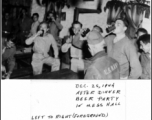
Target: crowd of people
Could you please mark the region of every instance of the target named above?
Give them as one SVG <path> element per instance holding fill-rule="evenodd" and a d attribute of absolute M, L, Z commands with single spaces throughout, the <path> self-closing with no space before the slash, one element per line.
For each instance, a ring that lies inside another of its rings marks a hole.
<path fill-rule="evenodd" d="M 115 28 L 112 33 L 105 36 L 102 35 L 103 31 L 101 27 L 97 25 L 94 25 L 92 30 L 88 30 L 87 28 L 83 28 L 83 24 L 78 21 L 74 21 L 72 24 L 72 33 L 66 38 L 65 43 L 61 44 L 63 40 L 59 37 L 59 33 L 64 27 L 61 25 L 59 16 L 51 12 L 48 13 L 46 20 L 40 23 L 38 19 L 39 19 L 39 13 L 34 13 L 32 17 L 33 21 L 32 22 L 30 18 L 26 17 L 26 12 L 24 9 L 22 19 L 18 23 L 20 29 L 16 31 L 17 30 L 12 30 L 14 26 L 11 22 L 9 18 L 9 13 L 5 13 L 3 22 L 3 26 L 2 30 L 3 34 L 2 39 L 3 43 L 2 46 L 2 63 L 3 61 L 2 69 L 6 78 L 9 78 L 13 71 L 15 64 L 15 60 L 14 56 L 16 51 L 16 44 L 20 43 L 20 45 L 25 46 L 32 46 L 33 54 L 31 63 L 33 71 L 33 75 L 42 74 L 43 66 L 45 64 L 51 66 L 51 71 L 57 71 L 64 68 L 61 67 L 63 64 L 59 55 L 67 52 L 70 50 L 70 60 L 69 69 L 78 74 L 81 79 L 140 79 L 150 79 L 151 77 L 150 67 L 151 55 L 151 47 L 150 34 L 148 34 L 147 30 L 143 28 L 139 28 L 136 33 L 135 38 L 131 40 L 125 33 L 128 28 L 128 23 L 125 19 L 119 18 L 115 21 Z M 13 43 L 9 33 L 13 33 L 10 31 L 18 32 L 18 35 L 16 36 L 17 40 Z M 4 62 L 7 63 L 9 69 L 6 71 Z M 49 49 L 52 47 L 52 51 Z"/>

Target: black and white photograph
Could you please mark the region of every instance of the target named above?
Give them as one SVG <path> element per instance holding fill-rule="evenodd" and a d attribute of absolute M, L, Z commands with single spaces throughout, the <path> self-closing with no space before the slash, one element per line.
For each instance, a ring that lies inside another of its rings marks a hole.
<path fill-rule="evenodd" d="M 151 77 L 150 67 L 151 55 L 151 47 L 150 36 L 151 32 L 150 23 L 151 19 L 150 6 L 150 1 L 146 0 L 94 0 L 92 1 L 82 0 L 12 0 L 3 0 L 2 3 L 2 73 L 2 80 L 9 79 L 150 79 Z"/>
<path fill-rule="evenodd" d="M 1 21 L 2 24 L 1 31 L 1 101 L 2 120 L 60 120 L 64 119 L 71 120 L 151 120 L 151 0 L 2 0 Z"/>

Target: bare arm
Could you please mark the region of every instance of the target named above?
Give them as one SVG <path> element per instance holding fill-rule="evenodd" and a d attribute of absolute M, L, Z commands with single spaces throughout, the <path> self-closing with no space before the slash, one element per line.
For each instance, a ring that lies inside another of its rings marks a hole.
<path fill-rule="evenodd" d="M 55 20 L 54 22 L 57 26 L 59 30 L 62 30 L 63 28 L 62 23 L 61 25 L 60 20 L 56 19 L 58 20 Z"/>
<path fill-rule="evenodd" d="M 26 39 L 25 43 L 28 45 L 32 44 L 37 36 L 39 36 L 42 32 L 43 31 L 38 31 L 37 33 L 30 37 L 31 38 Z"/>

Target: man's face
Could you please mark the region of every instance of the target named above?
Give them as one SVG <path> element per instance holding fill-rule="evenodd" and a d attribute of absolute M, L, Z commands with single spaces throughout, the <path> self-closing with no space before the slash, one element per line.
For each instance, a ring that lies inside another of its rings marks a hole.
<path fill-rule="evenodd" d="M 115 23 L 115 27 L 116 27 L 114 31 L 115 34 L 124 33 L 126 30 L 127 29 L 122 20 L 117 20 Z"/>
<path fill-rule="evenodd" d="M 38 18 L 35 14 L 33 17 L 34 22 L 35 22 L 39 19 Z"/>
<path fill-rule="evenodd" d="M 101 32 L 99 28 L 97 27 L 93 27 L 92 31 L 93 30 L 94 30 L 98 32 Z"/>
<path fill-rule="evenodd" d="M 45 24 L 41 24 L 40 29 L 40 30 L 44 30 L 44 35 L 48 30 L 47 25 L 44 23 Z"/>
<path fill-rule="evenodd" d="M 145 53 L 149 53 L 150 51 L 150 43 L 144 44 L 141 40 L 140 43 L 140 49 L 142 49 Z"/>
<path fill-rule="evenodd" d="M 54 18 L 53 14 L 51 13 L 50 12 L 47 18 L 50 19 Z"/>
<path fill-rule="evenodd" d="M 81 27 L 80 24 L 74 24 L 73 26 L 73 30 L 74 34 L 76 34 L 80 31 Z"/>

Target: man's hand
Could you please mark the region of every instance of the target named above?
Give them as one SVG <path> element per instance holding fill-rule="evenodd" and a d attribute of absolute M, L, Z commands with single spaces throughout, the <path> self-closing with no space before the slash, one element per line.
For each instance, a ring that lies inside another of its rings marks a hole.
<path fill-rule="evenodd" d="M 10 79 L 11 73 L 7 73 L 5 80 L 6 79 Z"/>
<path fill-rule="evenodd" d="M 37 36 L 41 35 L 43 32 L 42 30 L 41 30 L 37 32 L 36 35 Z"/>
<path fill-rule="evenodd" d="M 6 48 L 10 48 L 14 46 L 14 43 L 12 41 L 8 41 L 6 44 Z"/>
<path fill-rule="evenodd" d="M 66 41 L 67 44 L 68 42 L 68 44 L 72 42 L 72 37 L 68 37 Z"/>
<path fill-rule="evenodd" d="M 80 30 L 79 33 L 80 34 L 84 33 L 83 32 L 87 30 L 87 28 L 84 28 Z"/>

